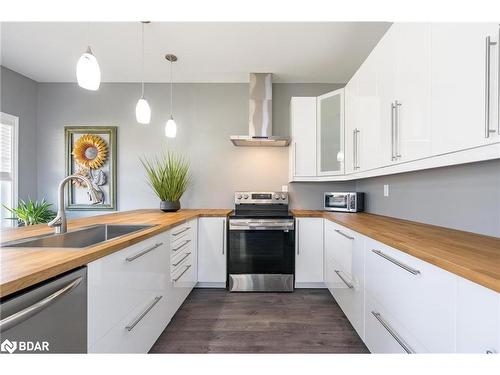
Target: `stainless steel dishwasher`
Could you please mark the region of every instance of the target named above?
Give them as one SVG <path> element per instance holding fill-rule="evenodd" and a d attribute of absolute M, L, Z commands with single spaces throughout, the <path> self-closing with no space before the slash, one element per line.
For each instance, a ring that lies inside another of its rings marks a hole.
<path fill-rule="evenodd" d="M 87 271 L 86 266 L 36 285 L 6 298 L 0 301 L 0 337 L 1 353 L 87 353 Z"/>

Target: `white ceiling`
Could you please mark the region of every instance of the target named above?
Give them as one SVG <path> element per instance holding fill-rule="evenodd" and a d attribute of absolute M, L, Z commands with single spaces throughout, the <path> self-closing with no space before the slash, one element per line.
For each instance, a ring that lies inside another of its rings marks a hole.
<path fill-rule="evenodd" d="M 163 58 L 166 53 L 175 53 L 180 60 L 174 65 L 174 82 L 248 82 L 248 72 L 272 72 L 274 82 L 297 82 L 344 83 L 348 81 L 391 24 L 383 22 L 265 23 L 188 23 L 155 22 L 145 25 L 145 81 L 150 82 L 169 82 L 169 63 Z M 3 22 L 1 33 L 1 49 L 2 65 L 40 82 L 76 82 L 75 69 L 77 60 L 86 48 L 88 28 L 90 44 L 99 62 L 104 82 L 136 82 L 141 80 L 140 22 L 70 23 L 42 22 Z"/>

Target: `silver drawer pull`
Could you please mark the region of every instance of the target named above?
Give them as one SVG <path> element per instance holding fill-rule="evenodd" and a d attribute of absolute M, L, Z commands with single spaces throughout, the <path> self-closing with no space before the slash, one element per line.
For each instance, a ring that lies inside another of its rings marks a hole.
<path fill-rule="evenodd" d="M 398 266 L 409 272 L 414 275 L 419 275 L 420 271 L 413 268 L 404 264 L 382 252 L 378 250 L 372 249 L 372 252 L 380 256 Z"/>
<path fill-rule="evenodd" d="M 352 289 L 354 288 L 353 284 L 349 283 L 341 274 L 339 270 L 334 270 L 334 271 L 338 276 L 344 283 L 348 288 Z"/>
<path fill-rule="evenodd" d="M 176 263 L 171 264 L 175 267 L 176 266 L 177 266 L 183 262 L 191 253 L 192 252 L 188 252 L 183 258 Z"/>
<path fill-rule="evenodd" d="M 375 311 L 371 311 L 372 314 L 379 322 L 388 332 L 408 354 L 414 354 L 415 352 L 401 337 L 382 317 L 381 314 Z"/>
<path fill-rule="evenodd" d="M 143 250 L 140 252 L 130 257 L 128 257 L 125 259 L 127 262 L 131 262 L 140 257 L 163 245 L 163 242 L 159 242 L 161 243 L 156 243 L 156 244 Z"/>
<path fill-rule="evenodd" d="M 175 233 L 172 233 L 173 236 L 176 236 L 185 232 L 191 228 L 192 227 L 187 227 Z"/>
<path fill-rule="evenodd" d="M 157 303 L 161 300 L 163 296 L 156 296 L 152 303 L 144 310 L 144 312 L 139 315 L 132 323 L 124 328 L 128 331 L 132 331 L 137 324 L 142 320 Z"/>
<path fill-rule="evenodd" d="M 192 240 L 189 239 L 185 241 L 182 244 L 176 248 L 172 249 L 175 252 L 181 249 L 182 248 Z"/>
<path fill-rule="evenodd" d="M 191 266 L 192 265 L 187 265 L 185 269 L 178 277 L 173 280 L 175 282 L 177 282 L 187 271 Z"/>
<path fill-rule="evenodd" d="M 335 233 L 336 232 L 341 235 L 351 240 L 354 240 L 355 238 L 348 235 L 342 232 L 341 230 L 335 229 Z"/>
<path fill-rule="evenodd" d="M 63 296 L 67 294 L 77 287 L 82 281 L 82 277 L 78 277 L 78 278 L 72 281 L 65 286 L 53 293 L 39 301 L 28 307 L 0 320 L 0 332 L 3 332 L 25 321 L 38 313 L 56 301 Z"/>

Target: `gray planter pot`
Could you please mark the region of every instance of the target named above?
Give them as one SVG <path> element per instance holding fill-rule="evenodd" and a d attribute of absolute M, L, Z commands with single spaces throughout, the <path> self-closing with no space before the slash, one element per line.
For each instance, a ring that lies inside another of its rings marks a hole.
<path fill-rule="evenodd" d="M 165 212 L 175 212 L 179 210 L 181 206 L 179 201 L 173 201 L 175 202 L 169 201 L 161 201 L 160 204 L 160 209 Z"/>

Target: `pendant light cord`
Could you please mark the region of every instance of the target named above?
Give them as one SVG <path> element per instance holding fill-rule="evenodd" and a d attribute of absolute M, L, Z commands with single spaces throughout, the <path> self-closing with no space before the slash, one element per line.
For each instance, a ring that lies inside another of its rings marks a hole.
<path fill-rule="evenodd" d="M 141 94 L 141 98 L 145 97 L 144 96 L 144 24 L 142 21 L 141 26 L 141 33 L 142 51 L 142 62 L 141 75 L 142 79 Z"/>
<path fill-rule="evenodd" d="M 170 79 L 171 83 L 170 92 L 171 96 L 170 94 L 170 114 L 171 116 L 169 117 L 173 118 L 173 85 L 172 66 L 173 62 L 171 60 L 170 62 Z"/>

